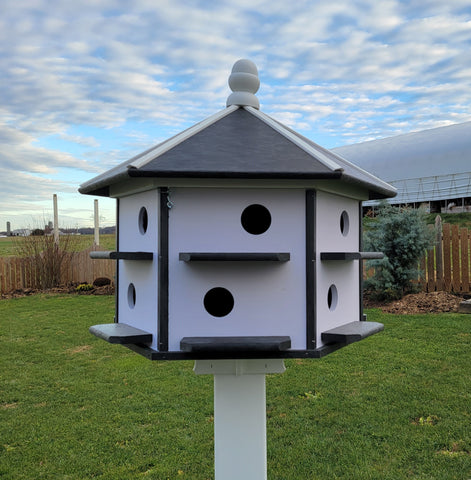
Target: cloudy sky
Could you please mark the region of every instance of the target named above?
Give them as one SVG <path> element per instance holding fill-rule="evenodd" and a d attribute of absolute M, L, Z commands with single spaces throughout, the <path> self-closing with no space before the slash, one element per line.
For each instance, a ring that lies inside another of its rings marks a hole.
<path fill-rule="evenodd" d="M 11 221 L 13 228 L 35 226 L 51 218 L 53 193 L 58 194 L 61 225 L 71 227 L 93 225 L 93 197 L 77 194 L 77 188 L 83 182 L 224 108 L 228 93 L 227 78 L 236 59 L 249 58 L 257 64 L 262 85 L 257 95 L 263 111 L 327 148 L 471 120 L 471 6 L 469 0 L 260 0 L 207 1 L 203 0 L 0 0 L 0 231 L 6 229 L 6 221 Z M 100 198 L 102 225 L 114 225 L 114 201 Z"/>

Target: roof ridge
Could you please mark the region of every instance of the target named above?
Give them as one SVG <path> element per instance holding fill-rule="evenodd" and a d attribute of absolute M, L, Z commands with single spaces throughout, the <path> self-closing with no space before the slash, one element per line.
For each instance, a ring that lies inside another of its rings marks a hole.
<path fill-rule="evenodd" d="M 274 127 L 279 133 L 283 135 L 298 146 L 303 149 L 308 153 L 315 154 L 315 158 L 317 159 L 326 166 L 329 167 L 327 163 L 337 165 L 336 171 L 345 171 L 344 165 L 360 172 L 372 180 L 382 185 L 383 188 L 388 188 L 390 185 L 374 175 L 355 164 L 349 161 L 339 154 L 319 145 L 313 141 L 293 130 L 280 122 L 261 112 L 250 107 L 244 107 L 244 109 L 255 115 L 270 126 Z M 340 162 L 338 165 L 330 156 L 336 157 Z"/>
<path fill-rule="evenodd" d="M 304 137 L 298 135 L 284 125 L 280 123 L 266 114 L 250 106 L 244 106 L 243 108 L 272 128 L 278 133 L 280 134 L 307 153 L 315 158 L 326 167 L 334 171 L 342 171 L 343 167 L 328 157 L 325 153 L 325 149 L 319 146 L 319 149 L 315 148 L 319 145 L 307 141 Z"/>

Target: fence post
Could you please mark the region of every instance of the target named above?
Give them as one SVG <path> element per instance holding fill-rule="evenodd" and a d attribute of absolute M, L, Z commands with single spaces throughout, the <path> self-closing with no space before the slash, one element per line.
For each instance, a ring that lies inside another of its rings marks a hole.
<path fill-rule="evenodd" d="M 459 225 L 452 225 L 452 283 L 453 291 L 456 293 L 460 292 L 461 288 L 460 267 L 460 258 L 459 251 L 460 247 L 459 236 Z"/>
<path fill-rule="evenodd" d="M 434 253 L 434 249 L 433 247 L 427 251 L 427 286 L 426 290 L 427 292 L 431 292 L 435 291 L 435 285 L 436 287 L 435 278 Z"/>
<path fill-rule="evenodd" d="M 441 291 L 444 289 L 443 274 L 443 250 L 442 235 L 443 237 L 442 228 L 442 219 L 440 215 L 437 215 L 435 222 L 436 235 L 435 250 L 436 276 L 437 291 Z"/>
<path fill-rule="evenodd" d="M 445 291 L 450 292 L 451 290 L 451 244 L 451 239 L 450 224 L 443 224 L 443 256 L 444 278 L 444 287 Z"/>
<path fill-rule="evenodd" d="M 469 292 L 469 264 L 468 241 L 468 228 L 461 228 L 460 233 L 461 258 L 461 264 L 462 286 L 462 292 Z"/>

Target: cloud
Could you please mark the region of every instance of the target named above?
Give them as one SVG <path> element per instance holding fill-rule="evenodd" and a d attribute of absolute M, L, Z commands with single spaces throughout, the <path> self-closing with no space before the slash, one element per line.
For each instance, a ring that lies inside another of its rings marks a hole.
<path fill-rule="evenodd" d="M 261 80 L 259 95 L 263 110 L 316 141 L 326 139 L 328 147 L 456 122 L 469 120 L 471 69 L 471 14 L 468 0 L 414 0 L 406 3 L 399 0 L 315 1 L 247 0 L 211 2 L 174 0 L 136 0 L 131 3 L 118 0 L 63 2 L 56 0 L 4 2 L 0 19 L 0 94 L 2 101 L 0 108 L 0 167 L 4 169 L 0 182 L 1 191 L 26 185 L 24 176 L 29 174 L 29 188 L 41 195 L 54 189 L 70 189 L 70 183 L 105 169 L 174 134 L 223 108 L 229 91 L 226 80 L 235 59 L 248 56 L 258 64 Z"/>

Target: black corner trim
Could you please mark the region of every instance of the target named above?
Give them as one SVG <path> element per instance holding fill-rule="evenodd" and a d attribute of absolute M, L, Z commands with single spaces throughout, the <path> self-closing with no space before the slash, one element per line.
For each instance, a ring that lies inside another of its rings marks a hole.
<path fill-rule="evenodd" d="M 157 323 L 158 339 L 157 337 L 158 350 L 164 352 L 168 351 L 169 321 L 169 292 L 168 288 L 169 268 L 168 262 L 169 260 L 169 201 L 168 197 L 169 193 L 166 187 L 160 187 L 159 210 L 159 248 L 158 271 L 158 316 Z"/>
<path fill-rule="evenodd" d="M 115 317 L 114 319 L 115 323 L 119 323 L 119 290 L 118 286 L 120 285 L 120 262 L 116 262 L 115 271 L 115 313 Z M 120 236 L 120 229 L 119 225 L 120 213 L 120 200 L 118 197 L 116 200 L 116 231 L 115 235 L 116 241 L 116 248 L 119 252 Z"/>
<path fill-rule="evenodd" d="M 315 283 L 316 275 L 316 248 L 315 244 L 316 226 L 316 190 L 306 190 L 306 279 L 306 350 L 312 350 L 316 348 L 316 287 Z"/>
<path fill-rule="evenodd" d="M 179 260 L 184 262 L 201 261 L 266 261 L 285 262 L 290 260 L 290 253 L 265 253 L 225 252 L 212 253 L 206 252 L 179 252 Z"/>

